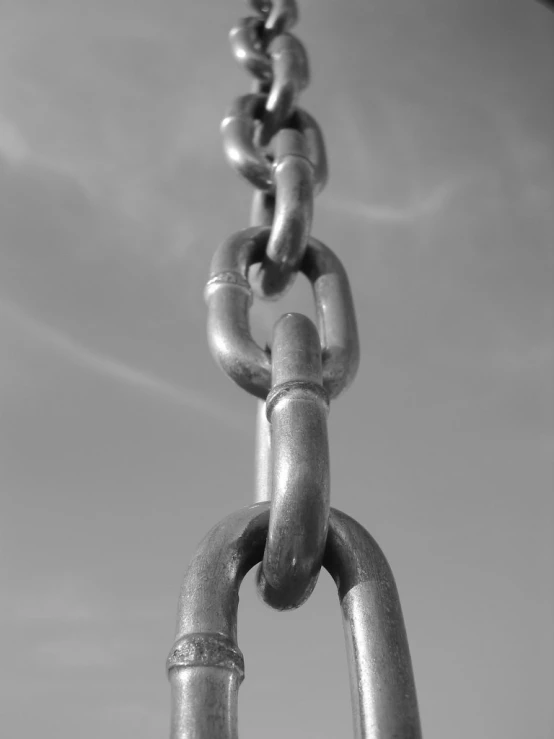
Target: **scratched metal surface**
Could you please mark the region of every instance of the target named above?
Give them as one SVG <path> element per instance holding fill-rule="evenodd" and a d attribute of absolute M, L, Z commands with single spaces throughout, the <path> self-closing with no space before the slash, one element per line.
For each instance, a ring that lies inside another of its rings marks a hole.
<path fill-rule="evenodd" d="M 247 91 L 248 81 L 230 59 L 226 32 L 246 8 L 238 2 L 155 0 L 5 0 L 0 6 L 0 471 L 3 597 L 0 729 L 5 736 L 151 737 L 167 735 L 169 691 L 163 667 L 172 639 L 180 578 L 198 540 L 219 518 L 252 499 L 255 403 L 222 376 L 207 352 L 202 291 L 214 247 L 230 233 L 248 224 L 250 191 L 223 162 L 218 124 L 233 95 Z M 301 0 L 298 34 L 307 46 L 314 76 L 302 104 L 322 122 L 332 168 L 329 186 L 316 203 L 314 234 L 336 250 L 350 273 L 363 347 L 360 372 L 351 390 L 333 404 L 330 417 L 332 504 L 363 522 L 383 547 L 396 574 L 410 639 L 425 737 L 547 738 L 553 729 L 552 559 L 553 321 L 552 295 L 554 15 L 543 3 L 511 0 Z M 325 574 L 308 603 L 295 613 L 273 613 L 257 599 L 251 576 L 242 587 L 238 638 L 247 664 L 240 700 L 241 737 L 348 737 L 350 709 L 340 615 L 333 584 Z M 254 306 L 254 334 L 263 340 L 282 310 L 312 310 L 308 288 L 300 282 L 283 303 Z"/>

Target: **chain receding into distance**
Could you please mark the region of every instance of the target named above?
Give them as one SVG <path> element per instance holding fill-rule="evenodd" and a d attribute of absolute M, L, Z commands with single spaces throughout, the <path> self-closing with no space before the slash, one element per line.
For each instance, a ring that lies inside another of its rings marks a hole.
<path fill-rule="evenodd" d="M 224 153 L 230 165 L 255 188 L 249 226 L 227 238 L 215 252 L 205 293 L 208 311 L 208 340 L 212 354 L 222 369 L 236 384 L 258 399 L 255 504 L 237 511 L 212 528 L 200 545 L 183 581 L 179 604 L 176 640 L 166 663 L 172 688 L 171 739 L 238 739 L 238 689 L 244 676 L 244 660 L 237 643 L 238 588 L 246 572 L 258 563 L 257 590 L 268 605 L 281 611 L 301 606 L 312 593 L 323 565 L 337 583 L 344 623 L 349 662 L 355 737 L 362 739 L 417 739 L 421 736 L 415 687 L 407 639 L 395 583 L 386 559 L 368 532 L 349 516 L 331 508 L 327 422 L 330 402 L 352 383 L 359 364 L 359 346 L 354 304 L 346 271 L 334 251 L 311 235 L 314 197 L 328 182 L 328 166 L 323 134 L 316 120 L 297 103 L 310 78 L 306 48 L 290 31 L 299 19 L 296 0 L 249 0 L 251 15 L 240 20 L 229 34 L 233 57 L 254 77 L 253 91 L 234 100 L 221 123 Z M 274 326 L 271 347 L 260 347 L 250 333 L 249 313 L 253 298 L 280 300 L 300 272 L 313 286 L 317 326 L 305 315 L 285 312 Z"/>

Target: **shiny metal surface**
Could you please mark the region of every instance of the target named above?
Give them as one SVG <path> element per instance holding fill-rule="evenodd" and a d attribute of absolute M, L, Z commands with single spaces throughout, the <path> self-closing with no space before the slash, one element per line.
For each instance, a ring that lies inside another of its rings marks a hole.
<path fill-rule="evenodd" d="M 258 269 L 250 271 L 249 279 L 255 294 L 265 299 L 276 299 L 282 296 L 292 284 L 304 255 L 312 224 L 314 191 L 313 180 L 313 168 L 308 158 L 307 146 L 303 135 L 292 129 L 281 129 L 275 137 L 275 153 L 274 176 L 276 187 L 275 208 L 271 224 L 272 228 L 264 257 Z"/>
<path fill-rule="evenodd" d="M 284 32 L 271 40 L 266 37 L 263 20 L 251 17 L 241 19 L 231 31 L 229 37 L 232 52 L 235 60 L 259 81 L 267 85 L 268 97 L 265 111 L 262 118 L 262 129 L 260 133 L 260 143 L 265 146 L 282 126 L 293 111 L 300 93 L 309 84 L 309 66 L 307 54 L 304 45 L 294 36 Z"/>
<path fill-rule="evenodd" d="M 205 290 L 205 298 L 208 308 L 207 332 L 209 345 L 213 356 L 225 373 L 241 387 L 264 401 L 271 386 L 271 363 L 269 352 L 261 349 L 251 336 L 249 321 L 249 311 L 253 297 L 247 277 L 250 265 L 262 260 L 270 228 L 251 227 L 232 235 L 217 249 L 212 260 L 210 277 Z"/>
<path fill-rule="evenodd" d="M 327 183 L 329 175 L 329 171 L 327 155 L 325 143 L 322 131 L 317 121 L 306 111 L 297 107 L 286 124 L 286 127 L 292 128 L 303 134 L 305 138 L 308 154 L 309 161 L 313 164 L 314 170 L 314 194 L 318 194 L 323 190 Z"/>
<path fill-rule="evenodd" d="M 276 209 L 271 233 L 266 250 L 266 257 L 276 264 L 286 266 L 292 269 L 297 269 L 303 258 L 311 228 L 313 216 L 313 187 L 314 171 L 304 136 L 293 129 L 282 129 L 275 138 L 275 162 L 274 177 L 276 185 Z"/>
<path fill-rule="evenodd" d="M 244 676 L 243 658 L 237 643 L 238 592 L 245 574 L 262 559 L 269 523 L 269 504 L 260 503 L 235 512 L 216 525 L 201 542 L 184 577 L 179 600 L 176 638 L 167 660 L 168 675 L 171 686 L 171 739 L 237 739 L 238 690 Z M 390 568 L 378 545 L 363 527 L 344 513 L 331 508 L 324 564 L 336 583 L 341 607 L 348 655 L 355 739 L 420 739 L 421 733 L 411 659 L 398 594 Z"/>
<path fill-rule="evenodd" d="M 221 124 L 221 130 L 224 152 L 228 162 L 238 173 L 259 189 L 273 191 L 275 187 L 273 175 L 273 164 L 270 157 L 256 141 L 257 122 L 263 121 L 266 106 L 267 96 L 261 93 L 251 93 L 236 98 L 226 114 Z M 297 108 L 283 126 L 294 129 L 305 135 L 309 159 L 314 166 L 314 193 L 320 192 L 326 184 L 328 176 L 328 166 L 324 140 L 320 127 L 312 116 L 304 110 Z"/>
<path fill-rule="evenodd" d="M 272 63 L 273 77 L 260 132 L 260 145 L 266 145 L 276 133 L 283 126 L 294 110 L 300 93 L 309 84 L 309 66 L 307 54 L 304 46 L 296 37 L 290 34 L 280 34 L 269 44 L 268 51 Z"/>
<path fill-rule="evenodd" d="M 221 124 L 221 130 L 224 152 L 228 162 L 236 171 L 258 189 L 267 190 L 273 190 L 274 186 L 271 163 L 260 148 L 255 144 L 256 122 L 261 120 L 264 114 L 267 95 L 252 93 L 236 98 L 227 112 Z"/>
<path fill-rule="evenodd" d="M 229 37 L 232 52 L 235 60 L 257 79 L 266 82 L 271 82 L 273 78 L 273 72 L 271 60 L 264 47 L 264 23 L 262 19 L 253 17 L 247 17 L 239 20 L 230 32 Z"/>
<path fill-rule="evenodd" d="M 268 537 L 258 580 L 259 591 L 266 603 L 280 610 L 295 608 L 305 602 L 315 587 L 321 566 L 326 542 L 330 502 L 329 451 L 327 429 L 328 399 L 322 385 L 322 366 L 320 341 L 316 327 L 305 315 L 290 313 L 283 315 L 275 325 L 272 346 L 272 389 L 266 401 L 267 414 L 271 428 L 271 455 L 272 467 L 271 508 Z"/>
<path fill-rule="evenodd" d="M 252 291 L 247 279 L 248 271 L 251 265 L 262 260 L 271 229 L 253 227 L 241 231 L 228 238 L 217 250 L 212 260 L 211 273 L 205 292 L 208 309 L 208 340 L 213 356 L 224 371 L 241 387 L 257 397 L 265 399 L 271 387 L 271 366 L 269 353 L 261 349 L 251 336 L 248 314 L 252 299 Z M 312 283 L 323 358 L 323 385 L 330 398 L 334 398 L 353 381 L 359 362 L 359 346 L 355 312 L 348 278 L 340 260 L 328 247 L 311 236 L 300 269 Z"/>
<path fill-rule="evenodd" d="M 276 204 L 275 195 L 262 190 L 254 190 L 251 207 L 250 216 L 250 224 L 253 226 L 271 226 L 274 220 Z M 249 279 L 252 285 L 252 274 L 250 274 Z"/>
<path fill-rule="evenodd" d="M 328 539 L 323 563 L 336 583 L 341 606 L 349 669 L 354 731 L 355 739 L 421 739 L 421 729 L 416 691 L 408 642 L 399 597 L 392 572 L 382 551 L 364 527 L 347 515 L 331 508 Z"/>
<path fill-rule="evenodd" d="M 262 502 L 271 500 L 272 490 L 272 466 L 271 433 L 266 411 L 266 403 L 261 400 L 257 400 L 256 423 L 255 469 L 255 485 L 254 502 Z"/>

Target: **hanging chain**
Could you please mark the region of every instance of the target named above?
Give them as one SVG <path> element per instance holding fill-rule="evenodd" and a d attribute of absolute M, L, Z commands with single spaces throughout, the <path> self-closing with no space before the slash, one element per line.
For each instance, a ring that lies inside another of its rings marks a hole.
<path fill-rule="evenodd" d="M 249 0 L 252 15 L 239 21 L 229 35 L 234 58 L 254 77 L 253 91 L 234 100 L 221 124 L 224 151 L 229 164 L 255 188 L 251 212 L 251 226 L 228 237 L 215 252 L 205 293 L 208 311 L 208 340 L 213 356 L 227 375 L 239 386 L 259 399 L 257 500 L 271 500 L 237 512 L 218 524 L 204 539 L 186 575 L 181 593 L 176 641 L 167 662 L 172 689 L 172 739 L 237 739 L 237 690 L 244 676 L 244 662 L 236 641 L 238 587 L 247 570 L 260 561 L 257 579 L 259 593 L 267 604 L 282 611 L 302 605 L 314 589 L 322 566 L 326 566 L 338 585 L 347 637 L 356 734 L 361 739 L 420 739 L 420 730 L 411 663 L 397 592 L 387 562 L 371 536 L 351 518 L 330 508 L 329 454 L 327 428 L 329 405 L 354 379 L 359 363 L 359 346 L 354 305 L 346 270 L 332 250 L 311 235 L 314 197 L 327 183 L 328 171 L 324 137 L 316 120 L 297 103 L 309 80 L 309 64 L 304 46 L 290 31 L 299 18 L 296 0 Z M 254 296 L 275 301 L 285 294 L 300 271 L 312 284 L 317 326 L 305 315 L 285 312 L 274 326 L 271 348 L 259 346 L 250 333 L 249 313 Z"/>
<path fill-rule="evenodd" d="M 335 397 L 353 381 L 360 358 L 354 306 L 346 272 L 334 252 L 310 235 L 314 196 L 327 182 L 327 161 L 322 131 L 313 117 L 297 106 L 299 94 L 309 81 L 308 57 L 302 43 L 288 31 L 299 18 L 295 2 L 251 3 L 259 15 L 242 19 L 229 33 L 234 57 L 256 78 L 255 86 L 265 90 L 236 98 L 220 124 L 227 161 L 256 188 L 251 219 L 261 223 L 231 236 L 215 253 L 205 294 L 208 305 L 208 334 L 211 350 L 222 368 L 236 383 L 262 400 L 267 398 L 266 417 L 270 425 L 269 471 L 271 508 L 267 546 L 257 582 L 264 601 L 279 609 L 298 607 L 309 597 L 317 581 L 326 545 L 330 504 L 328 446 L 326 421 L 330 399 Z M 266 299 L 279 298 L 300 272 L 307 276 L 313 287 L 319 331 L 306 316 L 286 314 L 275 326 L 271 352 L 257 345 L 250 334 L 248 314 L 254 292 Z"/>

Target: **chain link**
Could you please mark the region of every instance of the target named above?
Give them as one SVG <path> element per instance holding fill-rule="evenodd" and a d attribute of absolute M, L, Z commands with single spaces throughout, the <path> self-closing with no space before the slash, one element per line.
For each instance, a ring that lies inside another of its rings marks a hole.
<path fill-rule="evenodd" d="M 255 188 L 251 211 L 251 226 L 228 237 L 215 252 L 205 293 L 208 315 L 207 338 L 215 360 L 235 383 L 258 399 L 256 501 L 266 501 L 234 513 L 211 530 L 200 546 L 184 580 L 179 605 L 177 637 L 166 664 L 172 686 L 172 739 L 237 739 L 237 693 L 244 674 L 244 661 L 236 640 L 238 589 L 246 572 L 260 561 L 256 585 L 267 605 L 280 610 L 300 607 L 314 590 L 322 565 L 328 569 L 338 586 L 347 643 L 356 739 L 422 739 L 409 651 L 396 588 L 386 559 L 367 531 L 349 517 L 331 508 L 327 419 L 330 402 L 350 385 L 357 371 L 360 353 L 354 304 L 346 271 L 333 251 L 311 235 L 314 197 L 327 183 L 328 169 L 324 137 L 316 120 L 298 105 L 298 97 L 309 81 L 309 65 L 305 47 L 290 31 L 299 18 L 295 0 L 248 0 L 254 15 L 240 20 L 230 32 L 231 53 L 254 79 L 253 92 L 234 99 L 221 124 L 224 153 L 230 165 Z M 317 327 L 304 314 L 284 313 L 274 326 L 272 347 L 261 348 L 252 337 L 248 315 L 254 298 L 277 299 L 289 288 L 298 273 L 304 274 L 313 288 Z"/>
<path fill-rule="evenodd" d="M 271 387 L 271 365 L 270 352 L 261 348 L 252 338 L 248 316 L 253 297 L 252 290 L 247 277 L 251 265 L 260 261 L 265 252 L 270 234 L 270 228 L 252 227 L 239 232 L 230 237 L 218 248 L 212 260 L 211 275 L 206 287 L 205 296 L 208 307 L 208 341 L 215 359 L 226 373 L 241 387 L 257 397 L 265 399 Z M 311 282 L 315 301 L 316 315 L 320 338 L 323 367 L 323 385 L 330 398 L 336 398 L 353 381 L 359 362 L 359 346 L 354 306 L 347 275 L 342 264 L 332 250 L 311 236 L 300 269 Z"/>

